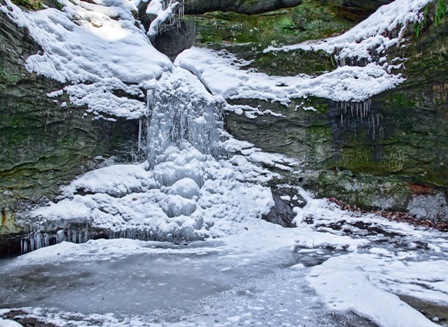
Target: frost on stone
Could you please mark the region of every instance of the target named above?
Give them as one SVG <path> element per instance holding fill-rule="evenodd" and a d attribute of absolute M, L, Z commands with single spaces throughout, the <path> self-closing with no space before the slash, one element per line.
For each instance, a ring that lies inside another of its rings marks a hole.
<path fill-rule="evenodd" d="M 437 193 L 432 195 L 419 195 L 412 197 L 408 204 L 407 209 L 411 215 L 415 215 L 419 219 L 425 218 L 426 219 L 435 219 L 448 216 L 448 205 L 445 196 L 441 193 Z"/>

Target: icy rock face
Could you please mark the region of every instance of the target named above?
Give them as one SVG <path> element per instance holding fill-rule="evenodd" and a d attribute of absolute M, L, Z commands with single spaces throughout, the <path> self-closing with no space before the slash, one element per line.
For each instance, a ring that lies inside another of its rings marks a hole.
<path fill-rule="evenodd" d="M 148 107 L 151 117 L 147 132 L 148 144 L 148 160 L 152 168 L 164 158 L 158 158 L 171 144 L 178 144 L 181 140 L 186 140 L 202 153 L 217 156 L 221 153 L 218 145 L 220 134 L 220 130 L 223 126 L 222 113 L 223 104 L 219 102 L 206 91 L 204 85 L 197 79 L 192 77 L 191 73 L 181 69 L 176 69 L 175 74 L 166 74 L 157 85 L 156 89 L 148 92 Z"/>

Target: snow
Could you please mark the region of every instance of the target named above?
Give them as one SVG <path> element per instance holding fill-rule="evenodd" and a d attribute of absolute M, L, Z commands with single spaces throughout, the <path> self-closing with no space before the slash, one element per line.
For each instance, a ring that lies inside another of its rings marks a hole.
<path fill-rule="evenodd" d="M 392 46 L 399 46 L 404 42 L 403 35 L 408 25 L 421 20 L 421 15 L 423 8 L 433 0 L 396 0 L 389 4 L 382 6 L 373 14 L 353 28 L 343 34 L 338 36 L 317 41 L 311 41 L 299 44 L 280 47 L 279 48 L 269 47 L 264 51 L 289 51 L 299 49 L 311 51 L 317 51 L 321 50 L 333 55 L 338 50 L 337 59 L 343 60 L 345 58 L 355 58 L 359 59 L 366 58 L 372 62 L 372 53 L 376 53 L 380 56 L 383 51 Z"/>
<path fill-rule="evenodd" d="M 387 253 L 377 256 L 368 253 L 360 254 L 353 254 L 331 258 L 320 266 L 314 267 L 309 274 L 308 279 L 313 287 L 323 296 L 330 307 L 336 310 L 350 310 L 361 313 L 383 326 L 437 326 L 409 306 L 404 303 L 394 294 L 415 296 L 417 294 L 420 299 L 446 306 L 448 304 L 446 270 L 448 266 L 446 260 L 436 260 L 432 262 L 414 262 L 400 259 L 398 254 Z M 401 317 L 399 324 L 393 319 L 397 315 Z M 433 284 L 438 291 L 433 292 Z M 374 254 L 376 251 L 369 251 Z"/>
<path fill-rule="evenodd" d="M 135 26 L 136 22 L 131 11 L 136 9 L 132 2 L 124 0 L 107 0 L 91 3 L 77 0 L 73 1 L 64 0 L 58 1 L 63 7 L 62 11 L 54 9 L 47 9 L 34 12 L 25 12 L 8 0 L 5 5 L 0 5 L 0 10 L 20 26 L 28 29 L 32 38 L 42 47 L 42 51 L 26 59 L 26 69 L 67 84 L 63 89 L 70 97 L 70 102 L 78 106 L 87 105 L 92 112 L 102 115 L 107 114 L 131 119 L 138 118 L 146 114 L 146 107 L 143 101 L 128 98 L 134 95 L 143 99 L 145 95 L 142 89 L 146 89 L 164 72 L 172 70 L 172 64 L 168 58 L 153 48 L 144 31 Z M 129 97 L 118 96 L 113 93 L 118 90 L 125 92 Z M 50 96 L 58 95 L 61 90 L 56 90 Z"/>
<path fill-rule="evenodd" d="M 3 327 L 21 327 L 22 325 L 12 320 L 8 320 L 0 318 L 0 325 Z"/>
<path fill-rule="evenodd" d="M 192 71 L 207 87 L 215 95 L 220 95 L 227 99 L 255 99 L 280 102 L 286 105 L 294 98 L 320 97 L 336 101 L 362 101 L 402 83 L 404 79 L 399 75 L 393 75 L 387 72 L 384 67 L 374 63 L 370 63 L 364 67 L 347 66 L 339 67 L 335 70 L 316 77 L 305 75 L 301 75 L 290 77 L 272 76 L 243 69 L 237 66 L 232 65 L 233 59 L 229 56 L 224 56 L 219 52 L 208 49 L 194 47 L 185 51 L 178 56 L 175 63 L 185 69 Z"/>
<path fill-rule="evenodd" d="M 150 1 L 147 7 L 146 12 L 148 14 L 157 15 L 159 11 L 163 10 L 163 0 L 152 0 L 154 1 Z M 138 6 L 138 4 L 135 5 Z"/>
<path fill-rule="evenodd" d="M 311 274 L 308 278 L 312 286 L 317 289 L 331 308 L 335 310 L 353 311 L 369 318 L 373 321 L 384 327 L 413 326 L 438 326 L 431 322 L 420 313 L 401 301 L 397 296 L 382 290 L 371 283 L 367 274 L 362 271 L 353 270 L 352 266 L 345 266 L 342 264 L 328 263 L 313 269 Z M 399 322 L 395 317 L 400 316 Z"/>

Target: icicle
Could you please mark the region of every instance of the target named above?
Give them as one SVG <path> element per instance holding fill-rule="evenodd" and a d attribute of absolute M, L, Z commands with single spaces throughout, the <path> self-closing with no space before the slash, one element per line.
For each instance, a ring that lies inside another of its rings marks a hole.
<path fill-rule="evenodd" d="M 139 121 L 139 125 L 138 138 L 138 150 L 139 152 L 141 151 L 141 147 L 142 131 L 142 120 L 140 117 Z"/>
<path fill-rule="evenodd" d="M 61 242 L 65 241 L 65 232 L 63 230 L 59 230 L 58 232 L 57 230 L 56 237 L 56 241 L 57 243 L 61 243 Z"/>
<path fill-rule="evenodd" d="M 23 249 L 22 253 L 24 254 L 28 252 L 28 241 L 27 239 L 23 239 Z"/>

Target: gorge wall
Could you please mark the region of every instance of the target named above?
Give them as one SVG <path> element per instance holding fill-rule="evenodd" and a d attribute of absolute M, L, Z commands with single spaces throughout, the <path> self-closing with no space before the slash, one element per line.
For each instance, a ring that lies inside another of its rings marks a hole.
<path fill-rule="evenodd" d="M 0 12 L 0 147 L 1 151 L 0 162 L 0 208 L 2 215 L 2 223 L 0 227 L 0 234 L 14 233 L 18 231 L 14 223 L 14 213 L 25 208 L 31 204 L 42 203 L 56 196 L 60 185 L 66 184 L 82 173 L 102 165 L 106 160 L 127 161 L 135 160 L 137 155 L 136 142 L 138 135 L 138 121 L 97 119 L 84 108 L 70 105 L 67 96 L 50 97 L 46 94 L 64 88 L 62 84 L 27 71 L 24 65 L 26 57 L 40 50 L 24 29 L 18 27 Z"/>
<path fill-rule="evenodd" d="M 404 211 L 409 210 L 418 217 L 447 219 L 448 215 L 447 203 L 448 177 L 448 137 L 446 128 L 448 120 L 448 55 L 448 21 L 446 16 L 435 23 L 436 2 L 429 7 L 424 23 L 409 28 L 406 37 L 410 40 L 407 47 L 389 50 L 388 61 L 397 57 L 408 58 L 400 72 L 407 78 L 399 87 L 376 96 L 365 103 L 337 103 L 318 98 L 296 99 L 287 107 L 281 104 L 255 100 L 233 99 L 233 103 L 245 104 L 281 113 L 282 117 L 263 115 L 254 119 L 232 113 L 226 114 L 226 129 L 237 138 L 248 141 L 269 152 L 281 152 L 299 161 L 300 175 L 283 173 L 283 182 L 302 185 L 315 191 L 318 195 L 336 198 L 361 207 Z M 60 185 L 66 184 L 79 174 L 103 165 L 106 160 L 131 161 L 137 158 L 138 121 L 97 119 L 85 108 L 72 106 L 64 95 L 49 98 L 48 94 L 65 86 L 29 72 L 23 67 L 26 57 L 41 50 L 26 33 L 0 13 L 0 149 L 0 208 L 2 212 L 1 234 L 19 232 L 14 225 L 14 212 L 55 197 Z M 249 68 L 275 75 L 318 74 L 336 69 L 336 64 L 332 56 L 321 52 L 294 51 L 287 53 L 262 53 L 263 49 L 270 45 L 289 44 L 341 34 L 391 0 L 365 1 L 322 0 L 248 1 L 198 1 L 186 1 L 187 24 L 196 24 L 196 45 L 225 50 L 251 62 Z M 318 111 L 293 110 L 304 101 Z"/>
<path fill-rule="evenodd" d="M 303 185 L 316 191 L 319 196 L 334 197 L 362 208 L 407 211 L 419 218 L 447 219 L 448 156 L 447 113 L 447 33 L 448 23 L 444 14 L 436 21 L 438 3 L 434 2 L 426 7 L 423 22 L 408 27 L 404 37 L 409 41 L 405 47 L 394 47 L 388 50 L 387 60 L 391 62 L 395 58 L 405 58 L 404 64 L 398 71 L 407 79 L 404 83 L 393 89 L 378 95 L 362 103 L 339 103 L 317 98 L 297 99 L 287 106 L 281 104 L 255 100 L 233 99 L 232 104 L 248 105 L 279 113 L 281 117 L 267 114 L 253 118 L 228 112 L 226 124 L 228 129 L 236 138 L 247 140 L 267 151 L 284 153 L 298 160 L 303 174 L 298 178 L 291 175 L 284 177 L 290 182 Z M 270 44 L 285 44 L 336 35 L 351 27 L 363 15 L 382 4 L 378 2 L 321 1 L 303 1 L 301 5 L 263 15 L 248 16 L 225 12 L 215 12 L 193 17 L 198 21 L 199 31 L 198 42 L 216 49 L 226 49 L 247 60 L 252 60 L 250 68 L 273 75 L 291 75 L 303 73 L 318 75 L 323 72 L 333 70 L 338 66 L 329 54 L 318 52 L 307 52 L 300 50 L 285 52 L 253 52 L 248 49 L 261 49 Z M 318 109 L 316 111 L 293 110 L 304 105 Z M 364 63 L 346 63 L 354 65 Z"/>

